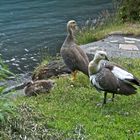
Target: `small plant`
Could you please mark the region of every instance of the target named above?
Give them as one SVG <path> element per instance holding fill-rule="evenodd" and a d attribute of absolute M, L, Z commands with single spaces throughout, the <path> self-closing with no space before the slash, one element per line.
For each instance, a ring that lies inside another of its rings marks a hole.
<path fill-rule="evenodd" d="M 0 86 L 0 125 L 3 121 L 4 123 L 8 118 L 9 115 L 14 115 L 13 109 L 14 111 L 14 105 L 10 99 L 5 96 L 7 95 L 2 95 L 2 91 L 7 87 L 3 84 L 2 83 L 3 82 L 4 82 L 8 75 L 15 75 L 8 70 L 7 69 L 3 63 L 1 59 L 0 60 L 0 80 L 2 81 Z"/>
<path fill-rule="evenodd" d="M 0 124 L 4 122 L 8 119 L 9 115 L 15 115 L 14 108 L 15 110 L 15 106 L 12 101 L 11 102 L 9 98 L 8 100 L 8 98 L 1 95 L 0 96 Z"/>
<path fill-rule="evenodd" d="M 90 42 L 96 41 L 103 38 L 109 33 L 111 29 L 108 31 L 105 30 L 109 28 L 113 25 L 113 26 L 117 26 L 118 25 L 118 21 L 116 21 L 116 18 L 113 18 L 117 15 L 113 14 L 109 14 L 111 13 L 107 10 L 105 10 L 103 11 L 99 14 L 97 18 L 93 19 L 90 19 L 85 22 L 85 24 L 80 30 L 77 34 L 77 43 L 80 44 L 86 44 Z"/>
<path fill-rule="evenodd" d="M 138 0 L 133 1 L 135 0 L 119 0 L 118 3 L 119 1 L 120 5 L 118 9 L 118 17 L 124 22 L 129 22 L 140 21 L 140 1 Z"/>

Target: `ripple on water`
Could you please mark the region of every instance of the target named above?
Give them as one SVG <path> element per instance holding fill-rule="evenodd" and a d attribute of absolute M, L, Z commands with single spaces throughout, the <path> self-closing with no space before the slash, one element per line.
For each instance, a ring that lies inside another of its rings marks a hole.
<path fill-rule="evenodd" d="M 99 0 L 101 1 L 93 0 L 82 0 L 78 1 L 74 0 L 67 0 L 62 2 L 58 0 L 35 0 L 31 1 L 27 0 L 10 0 L 12 1 L 0 0 L 0 27 L 1 25 L 0 32 L 0 51 L 3 56 L 3 59 L 6 61 L 13 59 L 18 54 L 17 58 L 20 60 L 19 64 L 21 69 L 24 70 L 26 69 L 22 65 L 29 65 L 31 71 L 34 67 L 30 65 L 36 65 L 39 61 L 41 53 L 37 50 L 43 48 L 46 46 L 48 47 L 51 54 L 54 54 L 58 52 L 62 44 L 66 34 L 66 22 L 71 19 L 74 19 L 78 21 L 78 23 L 84 23 L 88 18 L 92 17 L 92 18 L 96 17 L 98 13 L 102 10 L 107 8 L 111 9 L 112 4 L 110 0 Z M 31 59 L 27 57 L 32 55 L 37 57 Z M 10 65 L 11 67 L 10 62 L 6 62 Z M 12 69 L 16 69 L 13 66 Z M 34 52 L 39 52 L 35 54 Z"/>

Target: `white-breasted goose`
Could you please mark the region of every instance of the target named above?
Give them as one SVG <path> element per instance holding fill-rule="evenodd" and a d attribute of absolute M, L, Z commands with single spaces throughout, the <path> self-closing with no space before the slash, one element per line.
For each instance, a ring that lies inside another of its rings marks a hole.
<path fill-rule="evenodd" d="M 105 105 L 106 101 L 106 97 L 108 92 L 113 94 L 112 99 L 113 101 L 114 95 L 115 94 L 128 95 L 135 94 L 137 89 L 137 88 L 132 85 L 135 85 L 140 86 L 140 80 L 137 78 L 132 74 L 127 71 L 119 66 L 109 61 L 108 60 L 106 52 L 102 51 L 98 51 L 97 53 L 96 51 L 94 58 L 89 64 L 88 68 L 89 72 L 90 80 L 92 84 L 97 90 L 104 91 L 104 100 L 103 102 Z"/>
<path fill-rule="evenodd" d="M 86 54 L 75 42 L 74 31 L 76 30 L 77 26 L 77 24 L 75 20 L 70 20 L 67 24 L 67 29 L 68 33 L 66 38 L 61 48 L 60 52 L 62 57 L 64 61 L 64 62 L 72 72 L 73 80 L 75 80 L 77 71 L 81 71 L 82 72 L 88 76 L 89 76 L 88 73 L 88 66 L 89 62 L 88 58 Z"/>

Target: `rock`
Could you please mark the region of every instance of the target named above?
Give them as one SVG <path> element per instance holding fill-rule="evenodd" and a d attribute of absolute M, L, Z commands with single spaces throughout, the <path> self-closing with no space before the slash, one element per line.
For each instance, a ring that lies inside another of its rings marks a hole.
<path fill-rule="evenodd" d="M 52 80 L 39 80 L 32 82 L 28 82 L 26 87 L 24 89 L 25 95 L 28 96 L 37 96 L 39 94 L 46 93 L 50 92 L 50 91 L 54 86 L 54 81 Z"/>
<path fill-rule="evenodd" d="M 114 33 L 101 40 L 86 44 L 85 45 L 81 45 L 81 47 L 88 55 L 89 56 L 93 57 L 96 51 L 97 50 L 101 50 L 106 51 L 109 56 L 113 58 L 123 57 L 124 58 L 140 58 L 140 37 L 134 37 L 130 35 L 120 35 L 122 34 L 118 32 L 118 34 Z M 122 45 L 122 44 L 126 44 L 127 45 Z M 89 60 L 91 60 L 90 58 Z"/>
<path fill-rule="evenodd" d="M 8 87 L 7 88 L 3 90 L 1 94 L 6 94 L 11 92 L 14 91 L 22 89 L 25 87 L 25 83 L 20 83 L 20 84 Z"/>
<path fill-rule="evenodd" d="M 119 44 L 119 49 L 128 50 L 132 51 L 133 50 L 137 51 L 138 49 L 139 51 L 138 47 L 132 44 Z"/>
<path fill-rule="evenodd" d="M 58 76 L 64 74 L 70 74 L 71 72 L 71 71 L 64 63 L 62 59 L 58 59 L 60 60 L 54 60 L 50 62 L 42 67 L 36 70 L 35 71 L 33 75 L 32 76 L 32 80 L 34 81 L 43 79 L 47 79 L 54 76 Z"/>
<path fill-rule="evenodd" d="M 31 81 L 31 73 L 28 73 L 24 74 L 19 74 L 12 76 L 8 76 L 6 79 L 6 81 L 1 82 L 0 85 L 5 86 L 4 90 L 0 93 L 5 94 L 12 92 L 13 94 L 15 91 L 25 89 L 23 88 L 27 85 L 28 81 Z"/>

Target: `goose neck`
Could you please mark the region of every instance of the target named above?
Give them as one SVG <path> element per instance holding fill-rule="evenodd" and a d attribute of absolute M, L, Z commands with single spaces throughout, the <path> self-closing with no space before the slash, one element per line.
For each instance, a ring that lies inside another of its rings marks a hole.
<path fill-rule="evenodd" d="M 73 40 L 74 40 L 73 30 L 70 28 L 68 28 L 68 37 Z"/>
<path fill-rule="evenodd" d="M 97 73 L 98 69 L 98 63 L 94 62 L 96 61 L 91 61 L 89 64 L 89 68 L 88 66 L 89 71 L 89 75 L 92 75 Z"/>

